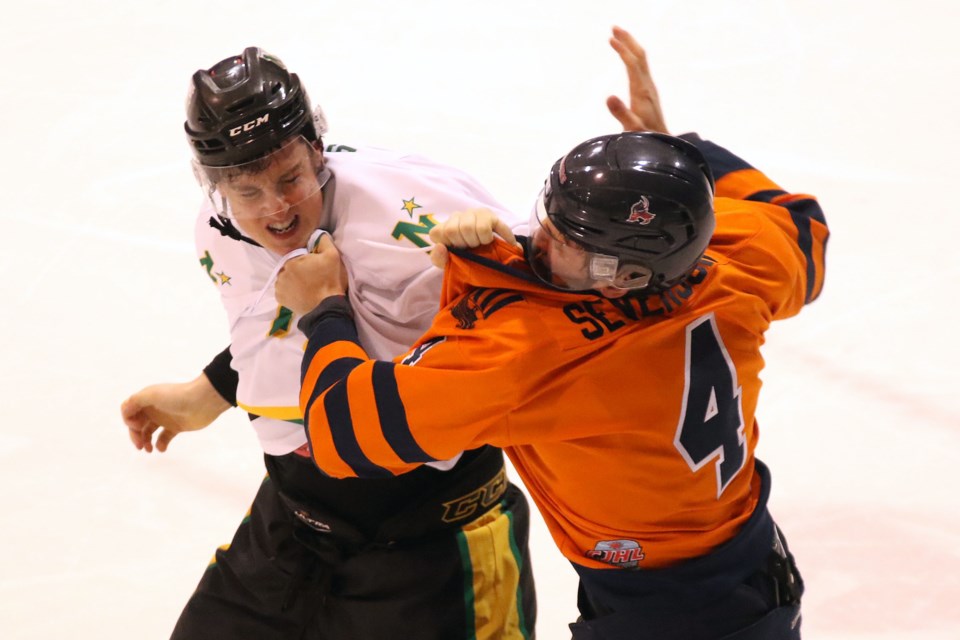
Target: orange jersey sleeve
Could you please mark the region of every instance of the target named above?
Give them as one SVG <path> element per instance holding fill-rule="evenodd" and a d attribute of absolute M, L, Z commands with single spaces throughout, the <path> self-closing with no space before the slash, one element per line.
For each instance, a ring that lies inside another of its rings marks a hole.
<path fill-rule="evenodd" d="M 823 285 L 826 247 L 829 235 L 824 215 L 816 199 L 810 195 L 789 193 L 765 175 L 737 156 L 712 142 L 703 140 L 694 134 L 683 137 L 697 146 L 707 159 L 716 179 L 716 197 L 721 198 L 774 205 L 766 210 L 767 214 L 793 242 L 803 258 L 804 303 L 811 302 L 819 296 Z"/>

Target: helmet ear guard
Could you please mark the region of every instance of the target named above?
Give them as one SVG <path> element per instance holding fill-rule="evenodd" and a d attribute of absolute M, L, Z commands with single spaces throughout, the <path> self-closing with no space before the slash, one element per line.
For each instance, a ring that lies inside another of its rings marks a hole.
<path fill-rule="evenodd" d="M 653 277 L 653 271 L 648 267 L 632 262 L 621 263 L 613 280 L 613 287 L 620 289 L 645 289 L 650 285 Z"/>
<path fill-rule="evenodd" d="M 592 252 L 590 256 L 589 269 L 590 277 L 595 281 L 595 285 L 608 286 L 618 289 L 642 289 L 648 286 L 653 276 L 653 271 L 647 267 L 635 262 L 624 262 L 616 257 Z"/>
<path fill-rule="evenodd" d="M 319 104 L 313 106 L 312 117 L 313 129 L 315 134 L 314 139 L 320 140 L 328 131 L 328 124 L 327 119 L 323 110 Z"/>

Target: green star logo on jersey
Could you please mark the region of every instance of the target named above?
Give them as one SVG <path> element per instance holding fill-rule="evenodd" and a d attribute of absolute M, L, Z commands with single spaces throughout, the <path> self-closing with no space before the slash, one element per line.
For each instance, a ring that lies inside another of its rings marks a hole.
<path fill-rule="evenodd" d="M 406 210 L 409 217 L 413 219 L 413 210 L 418 208 L 422 208 L 420 204 L 415 203 L 415 196 L 408 200 L 403 199 L 403 204 L 401 208 Z"/>

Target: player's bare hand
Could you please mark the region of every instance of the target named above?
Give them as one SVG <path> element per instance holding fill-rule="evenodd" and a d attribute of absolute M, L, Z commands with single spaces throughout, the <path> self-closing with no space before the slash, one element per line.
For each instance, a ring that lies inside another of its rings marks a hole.
<path fill-rule="evenodd" d="M 619 27 L 613 27 L 612 36 L 609 41 L 614 50 L 618 53 L 625 66 L 629 80 L 630 108 L 617 96 L 608 97 L 607 106 L 612 115 L 620 122 L 625 131 L 650 131 L 669 133 L 662 113 L 659 96 L 649 70 L 646 53 L 629 32 Z"/>
<path fill-rule="evenodd" d="M 152 452 L 155 448 L 160 452 L 166 451 L 172 439 L 179 433 L 204 429 L 231 405 L 215 391 L 205 375 L 201 374 L 197 379 L 186 383 L 165 383 L 148 386 L 129 397 L 121 405 L 121 416 L 128 429 L 130 440 L 137 449 Z"/>
<path fill-rule="evenodd" d="M 445 269 L 449 256 L 449 251 L 445 245 L 439 244 L 441 245 L 434 245 L 429 254 L 430 259 L 433 265 L 441 269 Z"/>
<path fill-rule="evenodd" d="M 281 304 L 301 316 L 308 313 L 327 297 L 346 294 L 347 288 L 347 272 L 341 260 L 340 254 L 328 234 L 324 235 L 311 253 L 292 259 L 285 263 L 278 275 L 275 286 L 276 300 Z"/>
<path fill-rule="evenodd" d="M 452 214 L 449 218 L 431 228 L 429 237 L 435 246 L 431 254 L 431 260 L 436 267 L 444 268 L 448 254 L 446 247 L 473 248 L 493 242 L 495 234 L 511 244 L 516 244 L 516 238 L 509 226 L 494 213 L 487 209 L 476 209 Z"/>

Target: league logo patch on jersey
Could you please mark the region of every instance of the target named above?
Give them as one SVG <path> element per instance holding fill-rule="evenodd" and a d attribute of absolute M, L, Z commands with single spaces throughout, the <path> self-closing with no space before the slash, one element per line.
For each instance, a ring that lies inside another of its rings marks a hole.
<path fill-rule="evenodd" d="M 609 540 L 605 541 L 598 541 L 593 549 L 589 550 L 585 553 L 586 557 L 614 566 L 622 568 L 636 568 L 645 557 L 641 546 L 635 540 Z"/>
<path fill-rule="evenodd" d="M 655 219 L 656 215 L 649 212 L 649 201 L 647 197 L 641 196 L 639 201 L 633 204 L 626 222 L 631 223 L 637 223 L 645 226 Z"/>

